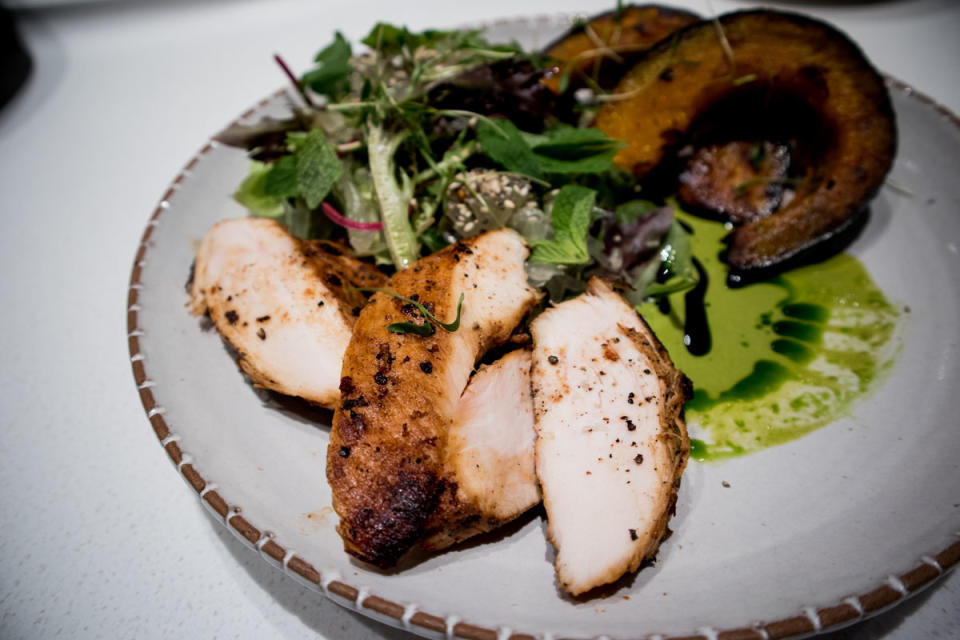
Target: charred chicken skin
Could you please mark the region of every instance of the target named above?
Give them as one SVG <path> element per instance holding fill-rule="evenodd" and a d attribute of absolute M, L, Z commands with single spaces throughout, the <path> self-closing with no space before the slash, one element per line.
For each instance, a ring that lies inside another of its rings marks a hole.
<path fill-rule="evenodd" d="M 464 490 L 451 454 L 450 435 L 464 391 L 479 358 L 490 348 L 505 342 L 540 295 L 527 284 L 523 265 L 528 251 L 519 234 L 508 230 L 498 230 L 465 240 L 422 259 L 392 276 L 385 289 L 421 303 L 444 323 L 455 319 L 459 296 L 464 295 L 460 327 L 451 333 L 439 328 L 430 336 L 390 332 L 387 327 L 393 323 L 426 322 L 415 306 L 387 292 L 376 292 L 360 313 L 344 357 L 340 389 L 343 397 L 334 415 L 327 458 L 327 475 L 333 494 L 333 505 L 340 518 L 338 530 L 349 554 L 381 567 L 390 567 L 420 540 L 436 550 L 503 523 L 499 515 L 488 516 L 483 503 Z"/>

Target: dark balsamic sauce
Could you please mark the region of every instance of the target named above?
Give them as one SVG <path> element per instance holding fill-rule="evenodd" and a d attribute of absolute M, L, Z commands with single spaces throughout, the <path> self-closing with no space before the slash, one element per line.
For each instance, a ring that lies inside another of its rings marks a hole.
<path fill-rule="evenodd" d="M 664 295 L 656 300 L 657 307 L 660 312 L 665 315 L 669 315 L 671 311 L 671 304 L 669 300 L 668 296 Z"/>
<path fill-rule="evenodd" d="M 685 304 L 684 343 L 688 351 L 694 356 L 703 356 L 711 351 L 712 341 L 704 301 L 709 282 L 709 277 L 699 260 L 693 257 L 692 262 L 698 273 L 699 280 L 695 287 L 686 293 L 684 299 Z"/>

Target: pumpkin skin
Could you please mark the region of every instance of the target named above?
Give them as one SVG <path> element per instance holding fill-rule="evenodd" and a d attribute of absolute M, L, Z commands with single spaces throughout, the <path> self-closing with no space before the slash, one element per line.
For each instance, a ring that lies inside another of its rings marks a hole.
<path fill-rule="evenodd" d="M 601 88 L 608 90 L 613 88 L 636 59 L 645 51 L 679 29 L 699 21 L 699 15 L 682 10 L 650 4 L 640 5 L 629 5 L 618 11 L 611 11 L 596 15 L 583 24 L 574 27 L 543 50 L 545 54 L 559 63 L 542 82 L 556 93 L 560 94 L 561 78 L 568 72 L 569 87 L 583 86 L 583 75 L 591 76 Z"/>
<path fill-rule="evenodd" d="M 796 179 L 796 194 L 790 202 L 771 214 L 736 227 L 730 235 L 727 261 L 731 268 L 731 282 L 753 277 L 750 272 L 771 272 L 807 254 L 854 223 L 883 182 L 896 152 L 896 126 L 890 98 L 883 80 L 854 43 L 831 26 L 804 16 L 767 10 L 734 12 L 687 28 L 653 48 L 625 75 L 614 92 L 624 99 L 606 103 L 598 110 L 595 125 L 612 137 L 626 141 L 629 145 L 618 153 L 616 162 L 642 179 L 669 165 L 677 150 L 705 138 L 712 141 L 754 139 L 786 141 L 793 145 L 790 159 L 802 168 Z"/>

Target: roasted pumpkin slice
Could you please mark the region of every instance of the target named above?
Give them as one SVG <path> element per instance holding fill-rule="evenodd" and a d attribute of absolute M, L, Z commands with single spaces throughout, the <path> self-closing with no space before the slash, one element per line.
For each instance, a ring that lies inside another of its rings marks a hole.
<path fill-rule="evenodd" d="M 676 159 L 676 151 L 696 143 L 706 130 L 709 139 L 759 139 L 791 142 L 795 196 L 771 215 L 740 225 L 730 235 L 728 257 L 732 283 L 789 264 L 854 225 L 882 183 L 892 163 L 896 146 L 896 127 L 891 102 L 883 80 L 854 43 L 830 25 L 800 15 L 764 10 L 735 12 L 687 28 L 650 50 L 625 76 L 614 92 L 623 98 L 606 103 L 598 111 L 595 124 L 606 133 L 629 143 L 615 159 L 642 179 Z"/>
<path fill-rule="evenodd" d="M 546 47 L 544 53 L 559 63 L 543 82 L 557 94 L 567 87 L 584 86 L 586 77 L 603 89 L 611 90 L 642 53 L 677 30 L 701 20 L 696 14 L 682 10 L 649 4 L 651 5 L 632 5 L 597 15 L 572 27 L 569 31 Z"/>
<path fill-rule="evenodd" d="M 678 198 L 688 209 L 715 214 L 738 225 L 768 215 L 776 210 L 782 201 L 785 189 L 793 182 L 789 176 L 790 156 L 788 145 L 765 141 L 748 141 L 744 140 L 702 146 L 693 152 L 679 178 Z"/>

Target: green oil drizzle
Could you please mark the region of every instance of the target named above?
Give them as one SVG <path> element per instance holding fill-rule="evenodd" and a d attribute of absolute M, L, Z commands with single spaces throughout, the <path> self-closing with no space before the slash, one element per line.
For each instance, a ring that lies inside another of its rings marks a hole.
<path fill-rule="evenodd" d="M 640 310 L 678 365 L 694 383 L 695 395 L 685 408 L 691 431 L 691 456 L 699 460 L 715 460 L 746 454 L 798 438 L 847 414 L 853 403 L 867 395 L 891 367 L 899 349 L 900 310 L 887 300 L 857 258 L 842 253 L 819 264 L 795 269 L 773 279 L 738 289 L 725 287 L 726 267 L 719 257 L 726 229 L 721 224 L 681 213 L 677 215 L 692 228 L 691 246 L 710 282 L 702 299 L 711 338 L 707 353 L 690 352 L 684 344 L 685 293 L 671 295 L 668 304 L 645 304 Z"/>

